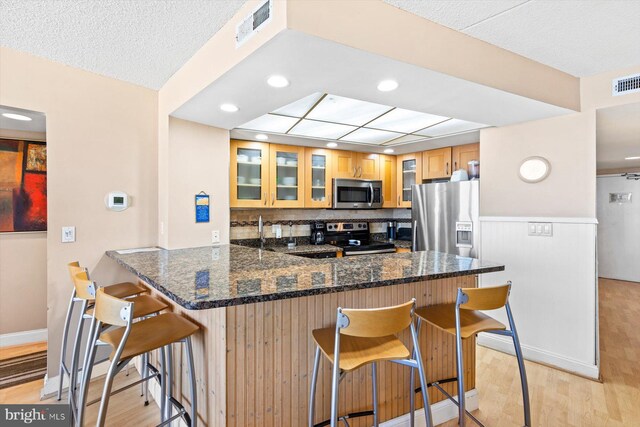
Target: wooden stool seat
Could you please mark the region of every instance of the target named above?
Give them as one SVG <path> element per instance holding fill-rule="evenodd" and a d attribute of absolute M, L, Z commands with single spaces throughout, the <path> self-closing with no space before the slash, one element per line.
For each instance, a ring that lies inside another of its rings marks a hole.
<path fill-rule="evenodd" d="M 167 308 L 169 306 L 162 301 L 149 295 L 140 295 L 127 300 L 134 303 L 133 310 L 133 318 L 135 319 L 148 316 L 152 314 L 157 313 Z M 93 307 L 87 310 L 85 313 L 92 316 L 94 311 Z"/>
<path fill-rule="evenodd" d="M 340 348 L 339 369 L 346 371 L 350 371 L 369 363 L 376 361 L 406 359 L 411 356 L 410 352 L 404 344 L 397 338 L 393 335 L 380 337 L 360 337 L 344 335 L 340 341 Z M 312 330 L 313 338 L 327 358 L 333 363 L 334 355 L 335 327 Z"/>
<path fill-rule="evenodd" d="M 120 359 L 128 359 L 136 356 L 168 345 L 188 337 L 200 329 L 197 325 L 185 318 L 175 313 L 165 313 L 133 324 Z M 112 359 L 125 331 L 125 327 L 122 327 L 106 332 L 100 335 L 100 341 L 107 343 L 112 347 L 112 352 L 109 357 Z"/>
<path fill-rule="evenodd" d="M 456 303 L 450 304 L 442 304 L 420 308 L 416 309 L 416 315 L 437 328 L 452 335 L 456 336 Z M 468 338 L 475 335 L 480 332 L 495 330 L 506 330 L 506 326 L 500 322 L 485 314 L 479 311 L 471 310 L 460 310 L 460 334 L 462 338 Z"/>
<path fill-rule="evenodd" d="M 143 286 L 136 283 L 126 282 L 111 285 L 104 287 L 105 293 L 111 296 L 118 298 L 125 298 L 146 292 L 148 290 Z"/>

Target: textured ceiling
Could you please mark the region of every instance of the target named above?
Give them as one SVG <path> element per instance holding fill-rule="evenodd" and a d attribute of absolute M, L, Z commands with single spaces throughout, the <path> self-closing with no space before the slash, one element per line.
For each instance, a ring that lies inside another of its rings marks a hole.
<path fill-rule="evenodd" d="M 241 0 L 149 0 L 126 1 L 118 0 L 74 0 L 70 1 L 38 0 L 0 0 L 0 45 L 23 51 L 71 66 L 157 90 L 208 40 L 232 17 L 245 1 Z"/>
<path fill-rule="evenodd" d="M 618 69 L 640 65 L 640 1 L 636 0 L 512 0 L 457 1 L 453 0 L 384 0 L 388 3 L 430 20 L 576 76 L 583 77 Z"/>

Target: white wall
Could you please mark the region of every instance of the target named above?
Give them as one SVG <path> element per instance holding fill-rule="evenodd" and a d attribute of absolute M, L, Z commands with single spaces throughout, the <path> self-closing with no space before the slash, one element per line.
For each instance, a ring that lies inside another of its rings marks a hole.
<path fill-rule="evenodd" d="M 481 222 L 482 249 L 483 259 L 504 263 L 506 271 L 481 276 L 480 286 L 494 286 L 509 280 L 513 281 L 510 301 L 525 357 L 594 378 L 598 378 L 596 338 L 596 313 L 597 294 L 595 290 L 595 220 L 549 218 L 553 223 L 553 237 L 529 236 L 526 218 L 499 219 L 483 218 Z M 480 344 L 505 351 L 513 352 L 513 345 L 503 337 L 484 333 L 479 340 Z M 488 313 L 508 325 L 504 309 Z"/>
<path fill-rule="evenodd" d="M 599 224 L 598 231 L 598 269 L 600 277 L 629 281 L 640 282 L 640 225 L 640 180 L 631 180 L 618 176 L 611 176 L 597 178 L 597 216 Z M 609 203 L 609 193 L 632 193 L 632 203 Z"/>

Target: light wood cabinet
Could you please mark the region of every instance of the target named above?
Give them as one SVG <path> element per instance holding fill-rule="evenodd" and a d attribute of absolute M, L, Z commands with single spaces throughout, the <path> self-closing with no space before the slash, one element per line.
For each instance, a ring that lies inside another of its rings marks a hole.
<path fill-rule="evenodd" d="M 379 155 L 370 153 L 356 153 L 356 178 L 361 179 L 373 179 L 375 180 L 380 179 L 379 160 Z"/>
<path fill-rule="evenodd" d="M 355 178 L 357 170 L 356 168 L 357 158 L 357 153 L 349 151 L 337 150 L 332 150 L 333 164 L 333 178 Z"/>
<path fill-rule="evenodd" d="M 383 185 L 382 189 L 383 203 L 382 208 L 395 208 L 398 206 L 397 193 L 397 160 L 395 156 L 385 155 L 379 155 L 379 175 Z"/>
<path fill-rule="evenodd" d="M 468 162 L 474 160 L 479 160 L 479 143 L 472 143 L 474 144 L 469 144 L 457 146 L 452 147 L 452 158 L 453 170 L 464 169 L 469 173 L 469 169 Z"/>
<path fill-rule="evenodd" d="M 397 195 L 398 207 L 411 207 L 411 186 L 414 184 L 420 184 L 422 175 L 422 153 L 412 153 L 410 154 L 401 155 L 397 157 Z"/>
<path fill-rule="evenodd" d="M 379 179 L 379 154 L 363 153 L 339 150 L 333 150 L 333 178 L 361 179 Z"/>
<path fill-rule="evenodd" d="M 316 148 L 305 148 L 305 187 L 304 206 L 308 208 L 330 208 L 332 204 L 333 153 L 331 150 Z"/>
<path fill-rule="evenodd" d="M 305 187 L 304 167 L 305 155 L 305 151 L 304 147 L 271 144 L 269 147 L 269 202 L 268 200 L 269 207 L 282 208 L 295 208 L 304 207 Z"/>
<path fill-rule="evenodd" d="M 452 172 L 452 147 L 446 147 L 438 149 L 429 150 L 422 153 L 422 179 L 433 179 L 450 177 Z"/>
<path fill-rule="evenodd" d="M 230 207 L 267 207 L 268 201 L 268 194 L 270 190 L 269 183 L 269 144 L 256 142 L 246 141 L 231 140 L 230 166 Z"/>

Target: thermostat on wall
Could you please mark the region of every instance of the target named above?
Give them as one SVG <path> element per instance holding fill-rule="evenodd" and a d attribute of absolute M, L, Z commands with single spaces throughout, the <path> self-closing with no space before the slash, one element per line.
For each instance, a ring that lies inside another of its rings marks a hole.
<path fill-rule="evenodd" d="M 122 211 L 128 208 L 129 204 L 129 199 L 127 194 L 123 192 L 117 191 L 112 192 L 108 193 L 105 199 L 105 204 L 107 208 L 113 211 Z"/>

